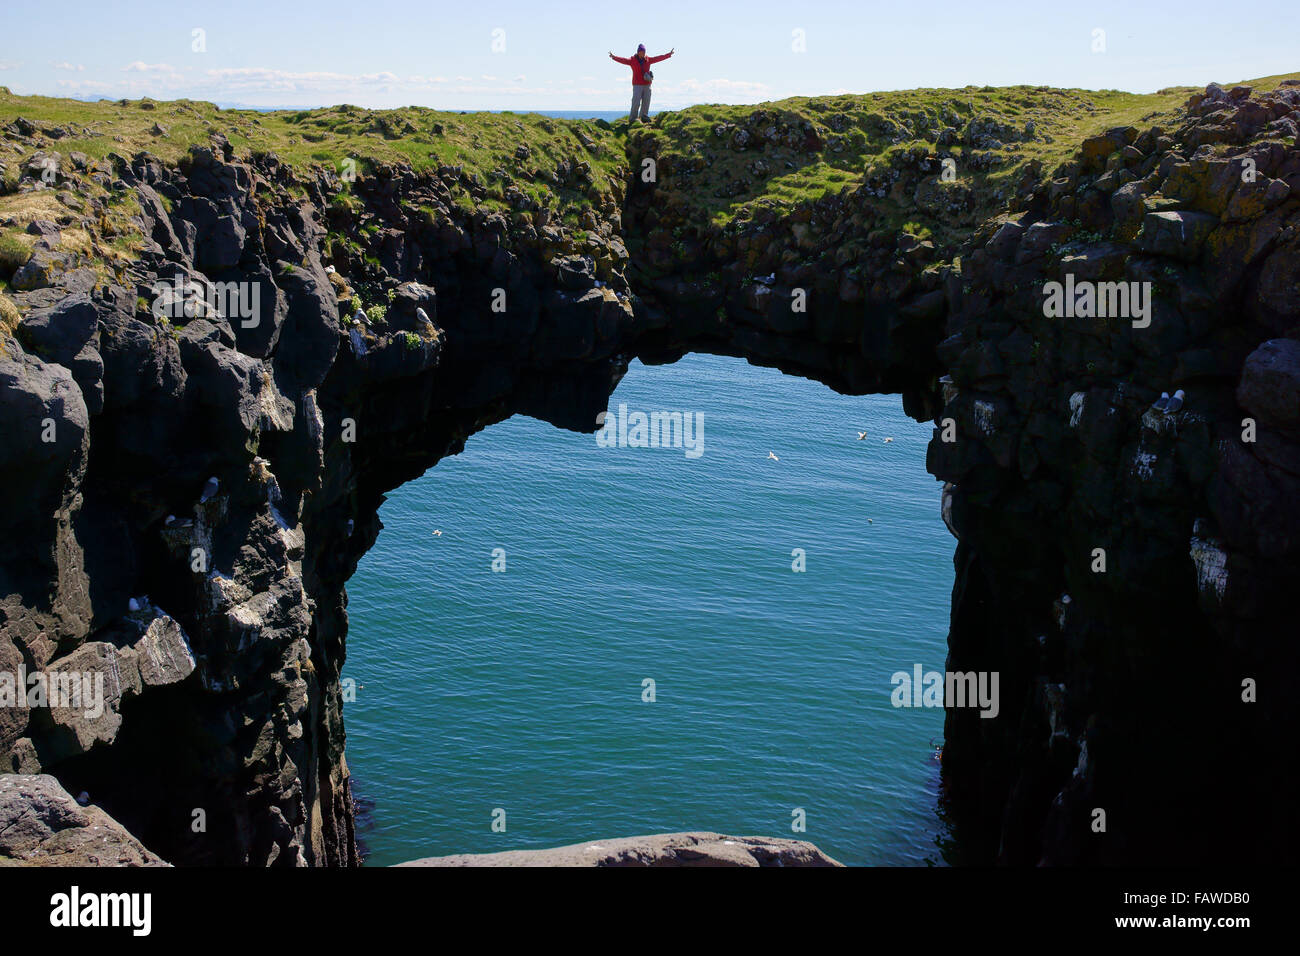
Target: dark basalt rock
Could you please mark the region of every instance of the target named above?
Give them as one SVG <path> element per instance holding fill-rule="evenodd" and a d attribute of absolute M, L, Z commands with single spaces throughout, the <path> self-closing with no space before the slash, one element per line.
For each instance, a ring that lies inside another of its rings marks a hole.
<path fill-rule="evenodd" d="M 23 317 L 13 335 L 0 335 L 0 475 L 10 506 L 0 510 L 0 671 L 119 666 L 111 728 L 0 707 L 0 770 L 54 775 L 73 792 L 85 788 L 152 851 L 177 864 L 354 865 L 358 862 L 342 720 L 347 580 L 377 536 L 383 494 L 461 448 L 469 434 L 518 412 L 589 432 L 631 357 L 670 362 L 693 350 L 743 356 L 851 393 L 900 392 L 908 415 L 937 424 L 926 463 L 944 483 L 942 518 L 957 537 L 948 670 L 1000 672 L 1000 717 L 954 708 L 946 716 L 945 797 L 963 860 L 1012 863 L 1184 863 L 1296 856 L 1295 790 L 1285 755 L 1297 730 L 1284 679 L 1297 665 L 1289 593 L 1300 574 L 1300 154 L 1273 138 L 1278 124 L 1300 117 L 1300 90 L 1238 94 L 1212 88 L 1192 100 L 1179 130 L 1118 129 L 1086 141 L 1075 160 L 1050 173 L 1026 167 L 1001 218 L 979 225 L 957 195 L 941 209 L 975 233 L 959 247 L 874 228 L 873 203 L 888 190 L 930 203 L 928 158 L 902 156 L 888 178 L 723 232 L 677 239 L 671 205 L 655 197 L 685 171 L 663 168 L 657 185 L 630 178 L 619 208 L 590 209 L 583 246 L 544 209 L 466 213 L 448 199 L 461 171 L 382 168 L 353 184 L 362 209 L 328 204 L 338 184 L 327 171 L 304 183 L 272 156 L 239 161 L 220 137 L 173 168 L 144 155 L 118 166 L 140 201 L 146 249 L 117 281 L 76 292 L 75 264 L 44 236 L 15 286 Z M 1043 287 L 1071 275 L 1079 282 L 1151 282 L 1150 325 L 1111 316 L 1047 317 Z M 175 282 L 257 282 L 260 319 L 254 326 L 203 306 L 164 321 L 136 300 Z M 718 126 L 712 149 L 822 148 L 808 130 L 780 128 L 759 110 L 744 127 Z M 954 119 L 935 139 L 1012 142 L 1035 134 Z M 355 320 L 352 289 L 389 302 L 385 318 Z M 1149 406 L 1172 383 L 1186 390 L 1184 409 L 1166 417 Z M 1252 158 L 1263 186 L 1241 182 L 1241 159 Z M 154 617 L 137 622 L 127 602 L 145 597 Z M 207 809 L 208 833 L 191 833 L 193 808 Z M 581 182 L 585 164 L 574 160 L 556 178 Z M 1244 680 L 1258 681 L 1258 703 L 1242 702 Z"/>

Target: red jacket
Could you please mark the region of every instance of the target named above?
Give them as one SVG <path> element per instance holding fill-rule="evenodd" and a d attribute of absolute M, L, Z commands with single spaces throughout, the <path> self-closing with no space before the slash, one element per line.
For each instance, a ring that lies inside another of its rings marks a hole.
<path fill-rule="evenodd" d="M 631 58 L 613 57 L 616 62 L 631 66 L 633 75 L 633 85 L 650 85 L 651 81 L 644 76 L 650 65 L 669 58 L 672 53 L 654 57 L 648 57 L 641 61 L 635 56 Z"/>

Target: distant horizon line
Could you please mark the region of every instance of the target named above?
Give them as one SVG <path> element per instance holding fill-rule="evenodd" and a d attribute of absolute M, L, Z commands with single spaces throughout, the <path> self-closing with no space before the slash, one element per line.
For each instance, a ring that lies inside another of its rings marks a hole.
<path fill-rule="evenodd" d="M 149 96 L 125 97 L 102 95 L 62 95 L 43 93 L 19 93 L 0 83 L 0 88 L 15 96 L 24 97 L 44 97 L 52 99 L 63 99 L 86 103 L 116 103 L 124 100 L 134 102 L 148 100 L 159 103 L 189 102 L 208 103 L 220 110 L 233 110 L 263 112 L 308 111 L 332 109 L 347 105 L 376 112 L 385 112 L 409 108 L 416 108 L 448 113 L 534 113 L 543 114 L 559 112 L 568 113 L 627 113 L 628 107 L 593 108 L 545 108 L 523 107 L 495 108 L 462 108 L 433 106 L 413 103 L 392 107 L 367 107 L 345 101 L 315 105 L 301 105 L 293 104 L 262 106 L 230 101 L 222 101 L 184 96 L 168 99 Z M 758 104 L 693 102 L 686 104 L 648 110 L 651 115 L 667 111 L 685 109 L 700 105 L 744 106 Z"/>
<path fill-rule="evenodd" d="M 384 112 L 412 108 L 448 113 L 507 113 L 534 114 L 566 113 L 597 118 L 594 114 L 622 114 L 628 108 L 614 104 L 607 108 L 589 107 L 574 108 L 570 107 L 541 108 L 533 107 L 444 107 L 409 102 L 398 106 L 365 106 L 345 100 L 331 103 L 301 104 L 254 105 L 237 101 L 221 101 L 204 97 L 182 96 L 167 99 L 146 95 L 136 97 L 107 95 L 103 93 L 62 95 L 57 93 L 29 92 L 16 92 L 6 84 L 0 83 L 0 88 L 12 95 L 22 97 L 41 97 L 89 103 L 151 100 L 158 103 L 181 102 L 208 103 L 220 110 L 232 110 L 257 112 L 312 111 L 337 108 L 345 105 L 374 112 Z M 816 99 L 821 97 L 866 96 L 903 92 L 913 89 L 934 91 L 991 90 L 1023 88 L 1049 90 L 1075 90 L 1086 93 L 1120 92 L 1138 96 L 1151 96 L 1183 89 L 1200 89 L 1202 84 L 1194 83 L 1165 86 L 1146 92 L 1116 88 L 1059 87 L 1048 84 L 1026 82 L 1006 85 L 968 83 L 963 86 L 901 88 L 865 90 L 854 92 L 841 89 L 814 94 L 794 93 L 753 102 L 698 101 L 676 103 L 649 110 L 651 114 L 683 110 L 697 106 L 752 107 L 794 99 Z M 1282 73 L 1220 83 L 1251 83 L 1295 74 Z"/>

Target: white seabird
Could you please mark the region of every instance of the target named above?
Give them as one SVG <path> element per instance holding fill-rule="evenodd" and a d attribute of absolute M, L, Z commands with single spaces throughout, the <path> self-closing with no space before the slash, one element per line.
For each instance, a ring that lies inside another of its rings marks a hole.
<path fill-rule="evenodd" d="M 218 493 L 220 483 L 218 478 L 214 476 L 209 478 L 205 484 L 200 499 L 200 503 L 205 502 Z"/>
<path fill-rule="evenodd" d="M 768 459 L 776 461 L 781 460 L 773 453 L 769 451 Z"/>

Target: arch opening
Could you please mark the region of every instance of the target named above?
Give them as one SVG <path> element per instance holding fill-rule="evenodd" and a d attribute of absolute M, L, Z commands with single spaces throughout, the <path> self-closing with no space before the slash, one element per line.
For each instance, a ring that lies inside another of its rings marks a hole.
<path fill-rule="evenodd" d="M 700 830 L 806 839 L 846 864 L 941 863 L 948 834 L 937 813 L 943 710 L 895 708 L 890 677 L 896 671 L 944 670 L 954 543 L 939 518 L 939 491 L 923 465 L 931 430 L 905 417 L 895 396 L 848 397 L 811 382 L 727 357 L 693 354 L 664 368 L 635 364 L 608 400 L 611 418 L 673 411 L 703 419 L 700 447 L 644 448 L 561 431 L 520 415 L 471 438 L 463 452 L 392 492 L 379 513 L 385 527 L 349 582 L 349 664 L 356 700 L 345 705 L 350 772 L 361 809 L 357 833 L 370 863 L 384 864 L 433 855 L 534 848 L 653 833 Z M 505 810 L 506 833 L 493 832 L 491 813 Z M 790 827 L 799 810 L 807 821 L 804 833 Z"/>

